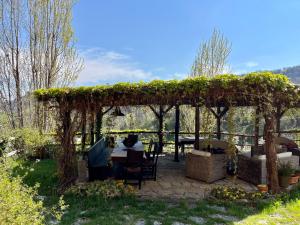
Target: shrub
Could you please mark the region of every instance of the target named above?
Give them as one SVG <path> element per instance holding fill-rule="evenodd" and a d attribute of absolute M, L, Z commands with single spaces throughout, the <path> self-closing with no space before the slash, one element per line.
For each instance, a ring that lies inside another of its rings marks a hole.
<path fill-rule="evenodd" d="M 267 194 L 262 193 L 258 192 L 247 192 L 243 189 L 242 188 L 232 187 L 220 186 L 212 189 L 211 194 L 212 197 L 222 200 L 230 200 L 232 201 L 244 199 L 250 200 L 254 200 L 261 199 L 265 198 Z"/>
<path fill-rule="evenodd" d="M 291 165 L 290 162 L 286 162 L 288 163 L 282 163 L 279 165 L 278 174 L 279 176 L 283 176 L 287 177 L 291 176 L 294 172 L 294 170 Z"/>
<path fill-rule="evenodd" d="M 37 225 L 45 223 L 45 219 L 48 215 L 57 219 L 60 219 L 62 214 L 60 210 L 66 208 L 63 201 L 61 198 L 58 207 L 49 210 L 44 207 L 42 201 L 38 200 L 37 191 L 37 186 L 31 187 L 26 186 L 22 181 L 21 177 L 14 177 L 11 175 L 12 169 L 10 163 L 4 159 L 0 159 L 0 212 L 1 224 L 28 224 Z"/>
<path fill-rule="evenodd" d="M 3 141 L 2 147 L 6 153 L 17 150 L 18 153 L 22 154 L 27 157 L 40 158 L 44 158 L 48 156 L 46 155 L 49 155 L 48 149 L 49 150 L 48 146 L 50 145 L 51 141 L 50 137 L 47 136 L 42 134 L 36 129 L 26 128 L 22 128 L 24 129 L 19 129 L 13 130 L 4 134 L 0 139 Z"/>
<path fill-rule="evenodd" d="M 108 199 L 133 195 L 135 194 L 135 189 L 130 185 L 124 185 L 124 181 L 106 180 L 104 181 L 98 181 L 86 183 L 81 183 L 71 186 L 66 192 L 66 194 L 73 194 L 79 196 L 96 196 L 101 198 Z"/>

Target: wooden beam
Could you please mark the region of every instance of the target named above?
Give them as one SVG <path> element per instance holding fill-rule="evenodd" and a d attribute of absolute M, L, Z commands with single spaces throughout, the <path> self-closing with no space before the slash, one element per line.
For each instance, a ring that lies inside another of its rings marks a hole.
<path fill-rule="evenodd" d="M 107 110 L 103 111 L 103 115 L 104 115 L 110 111 L 113 107 L 114 106 L 110 106 Z"/>
<path fill-rule="evenodd" d="M 159 117 L 159 113 L 157 113 L 157 112 L 153 106 L 151 105 L 149 105 L 149 107 L 158 119 Z"/>
<path fill-rule="evenodd" d="M 168 108 L 163 111 L 164 116 L 167 112 L 169 112 L 173 107 L 173 105 L 170 105 Z"/>
<path fill-rule="evenodd" d="M 200 108 L 199 104 L 196 104 L 195 109 L 195 142 L 194 147 L 196 150 L 200 150 Z"/>
<path fill-rule="evenodd" d="M 179 155 L 178 157 L 179 151 L 179 146 L 178 144 L 179 140 L 180 124 L 180 108 L 178 104 L 176 104 L 175 107 L 175 148 L 174 161 L 179 162 Z"/>

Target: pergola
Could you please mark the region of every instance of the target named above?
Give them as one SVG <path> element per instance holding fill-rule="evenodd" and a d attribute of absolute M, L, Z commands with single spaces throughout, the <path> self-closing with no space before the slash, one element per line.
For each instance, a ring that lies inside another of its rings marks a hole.
<path fill-rule="evenodd" d="M 258 72 L 241 76 L 235 75 L 219 75 L 212 78 L 208 78 L 203 76 L 181 80 L 173 80 L 167 81 L 157 80 L 147 83 L 143 82 L 137 83 L 120 83 L 113 85 L 105 85 L 90 87 L 74 87 L 43 89 L 37 90 L 34 94 L 38 100 L 58 109 L 58 136 L 61 142 L 62 152 L 59 163 L 61 175 L 61 184 L 67 184 L 74 176 L 75 149 L 73 143 L 73 139 L 78 128 L 76 124 L 81 123 L 85 134 L 84 126 L 88 118 L 93 118 L 96 114 L 96 139 L 100 137 L 101 122 L 104 114 L 111 108 L 115 106 L 149 106 L 155 114 L 159 121 L 159 131 L 158 131 L 160 146 L 162 147 L 163 137 L 163 119 L 165 114 L 173 107 L 175 107 L 175 160 L 178 160 L 179 108 L 180 105 L 191 105 L 195 107 L 195 149 L 199 149 L 200 127 L 200 107 L 204 106 L 210 109 L 217 119 L 217 136 L 220 140 L 221 134 L 221 119 L 230 107 L 256 107 L 256 114 L 261 113 L 265 119 L 265 135 L 268 179 L 269 187 L 275 192 L 279 191 L 277 172 L 277 160 L 274 140 L 276 124 L 277 122 L 277 130 L 280 123 L 280 118 L 286 109 L 300 106 L 299 96 L 299 88 L 289 81 L 289 79 L 283 75 L 266 72 Z M 258 120 L 255 127 L 256 146 L 258 144 Z M 158 112 L 153 106 L 159 106 Z"/>

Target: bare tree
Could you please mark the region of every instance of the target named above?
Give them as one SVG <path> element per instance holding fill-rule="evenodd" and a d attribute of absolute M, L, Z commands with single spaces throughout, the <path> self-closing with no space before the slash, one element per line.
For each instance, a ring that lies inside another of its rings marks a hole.
<path fill-rule="evenodd" d="M 78 56 L 74 47 L 74 33 L 71 26 L 72 18 L 72 8 L 75 0 L 0 0 L 0 30 L 1 34 L 0 39 L 0 98 L 1 108 L 9 117 L 12 127 L 23 127 L 24 123 L 24 116 L 33 116 L 35 127 L 46 128 L 48 115 L 44 108 L 30 98 L 28 94 L 35 89 L 67 86 L 76 80 L 78 74 L 82 67 L 82 61 Z"/>
<path fill-rule="evenodd" d="M 16 126 L 15 121 L 15 116 L 13 108 L 14 103 L 16 106 L 17 115 L 16 116 L 18 121 L 17 126 L 19 127 L 23 127 L 23 119 L 22 96 L 22 76 L 21 72 L 22 62 L 22 57 L 21 53 L 22 45 L 22 36 L 23 32 L 22 25 L 22 13 L 23 1 L 13 0 L 0 0 L 1 8 L 1 20 L 0 29 L 1 35 L 0 39 L 1 63 L 1 67 L 0 82 L 2 87 L 1 92 L 1 102 L 6 112 L 8 112 L 13 127 Z"/>
<path fill-rule="evenodd" d="M 200 45 L 199 51 L 196 57 L 192 67 L 191 74 L 192 77 L 199 76 L 205 76 L 212 77 L 216 75 L 224 73 L 227 68 L 227 60 L 229 55 L 231 51 L 231 45 L 227 38 L 225 38 L 223 34 L 219 31 L 215 29 L 211 37 L 208 41 L 204 42 Z"/>
<path fill-rule="evenodd" d="M 29 18 L 29 47 L 30 51 L 31 73 L 30 82 L 31 89 L 45 88 L 66 86 L 76 80 L 78 74 L 82 67 L 82 63 L 76 53 L 74 46 L 74 34 L 71 26 L 72 14 L 73 0 L 51 0 L 47 1 L 37 0 L 28 0 Z M 36 113 L 36 126 L 41 127 L 41 119 L 45 130 L 45 127 L 47 119 L 47 112 L 36 103 L 35 107 Z"/>
<path fill-rule="evenodd" d="M 227 60 L 229 55 L 231 51 L 231 45 L 227 38 L 219 31 L 215 29 L 212 34 L 209 40 L 204 42 L 200 44 L 200 47 L 193 64 L 190 75 L 191 77 L 202 76 L 212 77 L 216 75 L 224 73 L 228 69 Z M 182 106 L 181 110 L 183 111 L 182 121 L 183 127 L 190 132 L 194 129 L 194 111 L 191 107 L 187 106 Z M 207 108 L 203 108 L 202 110 L 201 124 L 203 124 L 202 129 L 203 132 L 211 132 L 214 127 L 215 122 L 214 117 L 211 112 Z"/>

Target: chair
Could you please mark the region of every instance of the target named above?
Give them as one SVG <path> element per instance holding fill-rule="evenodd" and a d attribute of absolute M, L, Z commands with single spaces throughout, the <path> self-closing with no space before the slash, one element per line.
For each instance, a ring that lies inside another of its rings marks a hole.
<path fill-rule="evenodd" d="M 201 151 L 195 150 L 190 153 L 187 154 L 187 156 L 185 166 L 185 175 L 190 178 L 202 181 L 209 183 L 222 179 L 226 177 L 226 165 L 228 158 L 226 154 L 210 154 L 212 153 Z"/>
<path fill-rule="evenodd" d="M 125 184 L 129 183 L 128 182 L 128 180 L 138 180 L 139 189 L 141 189 L 141 184 L 143 176 L 143 169 L 142 167 L 144 151 L 137 151 L 130 149 L 127 150 L 127 155 L 125 167 L 124 166 Z"/>
<path fill-rule="evenodd" d="M 244 152 L 246 153 L 239 154 L 238 157 L 238 170 L 237 175 L 240 179 L 244 180 L 253 184 L 267 184 L 267 174 L 266 159 L 266 155 L 258 155 L 251 157 L 251 153 L 249 152 Z M 297 169 L 299 164 L 299 156 L 294 155 L 290 152 L 285 152 L 281 153 L 278 153 L 277 156 L 278 164 L 283 163 L 290 163 L 293 169 Z"/>
<path fill-rule="evenodd" d="M 88 152 L 88 165 L 89 177 L 89 181 L 100 180 L 104 180 L 108 178 L 111 172 L 111 168 L 109 166 L 109 152 L 107 148 L 107 144 L 105 138 L 103 138 L 97 142 L 94 146 L 92 146 Z"/>
<path fill-rule="evenodd" d="M 147 160 L 149 160 L 154 159 L 152 157 L 154 156 L 150 154 L 152 154 L 153 145 L 154 145 L 153 139 L 150 139 L 148 149 L 145 153 Z"/>
<path fill-rule="evenodd" d="M 144 159 L 143 166 L 143 179 L 156 181 L 157 167 L 158 158 L 159 154 L 159 143 L 155 142 L 154 144 L 152 140 L 151 147 L 149 144 L 149 155 L 145 161 Z M 153 152 L 152 149 L 152 147 L 153 148 Z M 154 146 L 154 149 L 153 147 Z"/>

